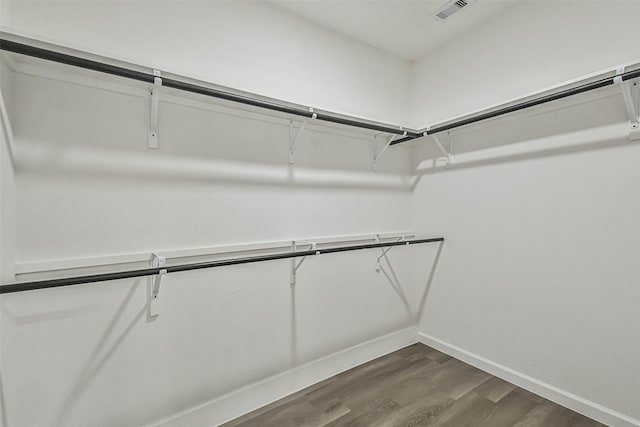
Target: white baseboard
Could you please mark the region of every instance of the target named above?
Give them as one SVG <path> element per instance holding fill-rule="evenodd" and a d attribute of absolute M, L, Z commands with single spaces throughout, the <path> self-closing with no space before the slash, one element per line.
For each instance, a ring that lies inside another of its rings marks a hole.
<path fill-rule="evenodd" d="M 313 361 L 277 375 L 254 383 L 191 409 L 148 425 L 155 427 L 213 427 L 280 399 L 339 373 L 414 343 L 421 342 L 460 360 L 561 405 L 608 425 L 616 427 L 640 427 L 640 420 L 631 417 L 521 373 L 426 334 L 417 332 L 416 327 L 410 327 L 363 343 Z"/>
<path fill-rule="evenodd" d="M 184 412 L 151 424 L 156 427 L 212 427 L 223 423 L 282 398 L 286 396 L 337 374 L 399 349 L 418 342 L 416 327 L 410 327 L 357 345 L 313 361 L 277 375 L 249 385 L 206 403 L 190 409 Z"/>
<path fill-rule="evenodd" d="M 561 389 L 499 364 L 450 344 L 432 336 L 419 332 L 418 337 L 419 341 L 427 345 L 511 383 L 591 418 L 608 425 L 618 427 L 640 427 L 640 421 L 616 411 Z"/>

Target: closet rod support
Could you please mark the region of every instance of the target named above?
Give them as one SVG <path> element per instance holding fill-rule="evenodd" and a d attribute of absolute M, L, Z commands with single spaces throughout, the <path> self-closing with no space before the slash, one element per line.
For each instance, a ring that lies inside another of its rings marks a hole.
<path fill-rule="evenodd" d="M 398 137 L 398 135 L 392 135 L 391 135 L 386 143 L 379 153 L 376 153 L 375 145 L 375 141 L 374 144 L 372 168 L 373 172 L 377 171 L 378 163 L 382 156 L 386 151 L 392 144 L 394 140 Z M 401 137 L 406 137 L 407 135 L 407 131 L 403 131 L 405 132 L 401 135 L 399 135 Z"/>
<path fill-rule="evenodd" d="M 151 268 L 158 268 L 158 274 L 153 276 L 153 282 L 150 290 L 149 307 L 149 315 L 153 317 L 159 314 L 158 303 L 159 305 L 159 295 L 162 278 L 167 273 L 166 264 L 166 258 L 162 256 L 157 253 L 153 253 L 151 261 Z"/>
<path fill-rule="evenodd" d="M 449 151 L 446 150 L 443 145 L 439 138 L 436 134 L 431 135 L 435 142 L 438 148 L 444 157 L 445 159 L 445 167 L 449 167 L 452 165 L 451 144 L 450 135 L 448 132 L 449 143 L 450 147 Z"/>
<path fill-rule="evenodd" d="M 637 81 L 623 81 L 623 75 L 625 71 L 623 66 L 616 71 L 616 77 L 614 77 L 614 83 L 619 86 L 620 86 L 623 97 L 625 108 L 629 121 L 630 128 L 629 133 L 629 140 L 636 140 L 640 139 L 640 97 L 639 93 L 640 87 Z"/>
<path fill-rule="evenodd" d="M 301 258 L 298 262 L 296 258 L 291 258 L 290 263 L 290 286 L 295 287 L 297 280 L 297 272 L 300 267 L 307 257 L 307 255 L 301 257 Z M 298 245 L 306 245 L 310 246 L 310 251 L 316 251 L 317 247 L 316 243 L 312 242 L 301 242 L 292 241 L 291 246 L 291 252 L 293 253 L 297 252 Z M 312 255 L 317 255 L 320 253 L 318 252 Z"/>
<path fill-rule="evenodd" d="M 388 247 L 384 248 L 380 248 L 381 250 L 381 255 L 377 257 L 376 264 L 376 269 L 375 269 L 377 273 L 380 273 L 382 269 L 381 263 L 382 257 L 383 259 L 386 255 L 393 247 Z M 401 242 L 405 240 L 407 236 L 403 235 L 396 240 L 396 242 Z M 376 234 L 376 242 L 379 242 L 380 236 Z"/>
<path fill-rule="evenodd" d="M 160 88 L 162 85 L 161 71 L 153 69 L 154 78 L 154 82 L 150 90 L 150 115 L 148 139 L 148 149 L 158 149 L 158 137 L 157 133 L 158 123 L 158 114 L 159 102 Z"/>

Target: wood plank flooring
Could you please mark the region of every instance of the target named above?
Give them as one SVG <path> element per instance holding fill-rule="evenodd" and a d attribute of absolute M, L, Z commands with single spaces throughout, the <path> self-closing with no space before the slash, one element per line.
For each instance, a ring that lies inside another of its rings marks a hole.
<path fill-rule="evenodd" d="M 422 344 L 415 344 L 330 378 L 225 424 L 226 427 L 324 427 L 356 427 L 412 427 L 427 426 L 450 427 L 571 427 L 603 426 L 597 422 L 513 385 Z"/>

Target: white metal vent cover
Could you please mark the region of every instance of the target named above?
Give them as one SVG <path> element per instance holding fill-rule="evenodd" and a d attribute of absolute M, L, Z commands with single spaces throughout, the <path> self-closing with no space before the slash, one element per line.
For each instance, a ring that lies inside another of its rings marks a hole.
<path fill-rule="evenodd" d="M 478 0 L 451 0 L 435 11 L 432 15 L 435 19 L 439 21 L 443 21 L 449 18 L 464 8 L 476 2 Z"/>

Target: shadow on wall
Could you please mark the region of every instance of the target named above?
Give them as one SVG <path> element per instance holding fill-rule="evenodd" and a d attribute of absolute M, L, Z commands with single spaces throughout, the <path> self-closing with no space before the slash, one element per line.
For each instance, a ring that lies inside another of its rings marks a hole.
<path fill-rule="evenodd" d="M 413 325 L 417 325 L 423 314 L 429 292 L 435 276 L 442 251 L 444 247 L 444 241 L 440 241 L 436 252 L 427 274 L 426 280 L 420 284 L 424 283 L 418 302 L 417 306 L 412 308 L 409 297 L 398 275 L 388 254 L 390 248 L 380 248 L 381 253 L 377 260 L 376 272 L 381 273 L 386 281 L 396 294 L 402 304 L 407 316 L 407 320 Z M 296 284 L 291 284 L 290 296 L 291 306 L 290 317 L 291 321 L 290 332 L 290 362 L 292 368 L 299 366 L 297 317 L 296 306 Z"/>
<path fill-rule="evenodd" d="M 7 408 L 5 399 L 4 386 L 4 382 L 2 372 L 0 368 L 0 417 L 1 425 L 5 427 L 9 427 L 8 421 Z"/>
<path fill-rule="evenodd" d="M 86 78 L 77 82 L 55 80 L 13 72 L 9 78 L 14 92 L 20 101 L 12 104 L 9 113 L 14 129 L 18 148 L 24 143 L 39 142 L 46 146 L 48 154 L 41 154 L 53 162 L 47 169 L 52 170 L 57 166 L 71 166 L 60 162 L 84 150 L 109 155 L 102 162 L 102 170 L 107 171 L 106 159 L 116 157 L 122 160 L 133 156 L 143 164 L 167 158 L 174 159 L 178 165 L 196 161 L 215 160 L 211 166 L 215 168 L 217 163 L 236 162 L 249 169 L 266 165 L 287 167 L 289 158 L 290 126 L 299 127 L 303 118 L 262 114 L 257 111 L 240 109 L 235 104 L 211 102 L 210 98 L 177 96 L 163 90 L 159 109 L 158 150 L 148 150 L 149 114 L 148 88 L 143 86 L 132 88 L 109 81 L 109 85 L 99 80 L 85 82 Z M 296 145 L 294 162 L 300 167 L 334 171 L 368 173 L 372 171 L 373 147 L 383 145 L 384 135 L 337 125 L 314 124 L 307 126 Z M 379 164 L 382 173 L 407 174 L 409 170 L 409 150 L 404 148 L 389 149 Z M 179 173 L 179 166 L 171 172 Z M 20 160 L 20 151 L 15 155 Z"/>
<path fill-rule="evenodd" d="M 147 311 L 146 303 L 135 315 L 129 322 L 122 332 L 107 349 L 107 342 L 111 337 L 116 326 L 119 322 L 124 312 L 141 282 L 143 278 L 137 278 L 129 288 L 129 290 L 123 299 L 115 314 L 105 330 L 102 334 L 97 344 L 81 370 L 72 387 L 70 392 L 64 399 L 62 404 L 54 417 L 55 425 L 65 425 L 68 416 L 76 403 L 84 391 L 91 383 L 94 378 L 122 343 L 129 333 Z M 102 353 L 102 357 L 98 356 Z"/>
<path fill-rule="evenodd" d="M 413 146 L 412 161 L 412 169 L 416 175 L 445 171 L 449 169 L 460 169 L 574 153 L 583 151 L 607 149 L 622 146 L 637 145 L 640 141 L 630 139 L 630 125 L 623 104 L 623 99 L 614 86 L 602 92 L 594 93 L 590 96 L 580 95 L 585 98 L 569 98 L 474 124 L 437 134 L 444 148 L 452 157 L 451 165 L 446 165 L 445 156 L 437 147 L 433 137 L 420 138 L 420 143 Z"/>
<path fill-rule="evenodd" d="M 379 151 L 384 142 L 383 134 L 352 132 L 346 127 L 307 126 L 296 145 L 295 164 L 289 164 L 290 125 L 299 126 L 299 118 L 271 117 L 204 102 L 170 96 L 160 102 L 159 150 L 147 149 L 148 113 L 146 89 L 128 87 L 120 93 L 74 83 L 55 81 L 13 73 L 7 73 L 21 102 L 15 103 L 8 112 L 14 128 L 16 172 L 86 180 L 107 178 L 113 181 L 125 181 L 132 178 L 149 182 L 203 184 L 217 183 L 240 185 L 288 186 L 336 189 L 343 188 L 409 191 L 409 148 L 401 147 L 387 150 L 379 163 L 379 172 L 372 173 L 374 145 Z"/>
<path fill-rule="evenodd" d="M 119 297 L 114 301 L 114 313 L 107 316 L 96 344 L 79 368 L 75 377 L 69 384 L 52 413 L 52 425 L 68 425 L 76 408 L 80 405 L 95 379 L 112 357 L 116 354 L 127 337 L 148 312 L 148 294 L 143 306 L 138 308 L 132 305 L 132 301 L 139 301 L 140 294 L 138 290 L 145 278 L 138 278 L 129 285 L 118 290 Z M 385 251 L 378 257 L 381 272 L 398 297 L 407 313 L 407 318 L 415 324 L 422 315 L 429 291 L 433 282 L 444 243 L 440 241 L 437 251 L 433 259 L 425 282 L 421 282 L 419 303 L 411 305 L 407 292 Z M 14 326 L 26 326 L 60 320 L 77 318 L 78 314 L 96 311 L 96 304 L 86 305 L 45 312 L 39 311 L 35 314 L 17 316 L 10 312 L 7 304 L 2 304 L 2 311 Z M 298 325 L 296 311 L 295 287 L 291 286 L 291 305 L 290 331 L 291 336 L 290 357 L 291 368 L 299 366 L 298 353 Z M 9 427 L 2 386 L 0 381 L 0 403 L 3 407 L 4 427 Z M 153 321 L 154 318 L 147 316 L 147 322 Z M 88 285 L 86 292 L 93 293 Z M 153 278 L 148 278 L 148 286 Z"/>
<path fill-rule="evenodd" d="M 112 181 L 126 181 L 132 179 L 149 182 L 160 182 L 175 183 L 184 182 L 206 185 L 213 183 L 220 184 L 274 186 L 290 186 L 335 189 L 346 189 L 402 191 L 409 191 L 410 187 L 405 175 L 351 171 L 311 169 L 292 166 L 277 166 L 254 163 L 236 162 L 215 159 L 189 158 L 176 158 L 171 155 L 153 152 L 133 152 L 124 154 L 117 151 L 101 148 L 88 148 L 80 146 L 69 146 L 62 149 L 43 142 L 32 142 L 22 141 L 17 144 L 16 172 L 44 175 L 87 179 L 108 179 Z"/>
<path fill-rule="evenodd" d="M 425 160 L 420 165 L 415 174 L 415 178 L 411 189 L 415 189 L 422 176 L 433 173 L 444 172 L 450 170 L 478 167 L 502 163 L 554 156 L 592 150 L 605 149 L 621 146 L 628 146 L 630 143 L 628 139 L 628 124 L 611 125 L 543 139 L 514 144 L 507 150 L 501 149 L 488 149 L 459 155 L 453 154 L 452 165 L 444 165 L 436 159 Z"/>
<path fill-rule="evenodd" d="M 80 370 L 80 374 L 75 379 L 67 395 L 61 399 L 61 403 L 53 418 L 53 425 L 59 426 L 68 425 L 68 418 L 74 407 L 100 371 L 118 349 L 127 336 L 147 311 L 147 303 L 140 309 L 126 325 L 122 332 L 114 338 L 114 330 L 121 320 L 143 278 L 138 278 L 130 286 L 112 318 L 98 340 L 97 344 Z M 16 316 L 10 312 L 6 304 L 2 304 L 2 311 L 17 326 L 22 326 L 70 318 L 82 313 L 95 310 L 95 305 L 85 306 L 62 310 L 52 311 L 25 316 Z M 5 404 L 3 383 L 0 376 L 0 398 L 3 426 L 10 427 L 8 421 L 7 408 Z M 107 344 L 111 340 L 113 344 Z"/>
<path fill-rule="evenodd" d="M 389 284 L 398 296 L 402 303 L 406 311 L 409 320 L 413 323 L 418 323 L 421 318 L 431 286 L 433 282 L 440 258 L 444 245 L 444 241 L 440 241 L 426 278 L 415 312 L 413 310 L 409 300 L 398 276 L 388 255 L 388 250 L 382 249 L 382 253 L 378 259 L 378 264 L 376 271 L 381 272 Z M 379 261 L 384 260 L 384 263 Z"/>
<path fill-rule="evenodd" d="M 379 264 L 379 271 L 382 272 L 386 280 L 396 293 L 400 299 L 407 313 L 408 318 L 413 321 L 413 316 L 411 312 L 411 308 L 410 304 L 403 287 L 398 277 L 388 256 L 387 255 L 387 251 L 383 250 L 383 254 L 381 256 L 385 261 L 386 264 L 389 271 L 381 264 Z M 378 262 L 381 260 L 378 258 Z"/>
<path fill-rule="evenodd" d="M 420 322 L 425 308 L 429 292 L 431 288 L 439 262 L 441 254 L 443 250 L 444 246 L 444 241 L 440 241 L 437 251 L 430 269 L 428 272 L 423 292 L 419 301 L 418 308 L 414 318 L 415 323 Z"/>
<path fill-rule="evenodd" d="M 489 122 L 439 136 L 446 150 L 450 150 L 452 164 L 447 164 L 431 138 L 426 138 L 421 145 L 413 147 L 413 164 L 415 176 L 411 189 L 415 189 L 423 175 L 451 170 L 478 167 L 495 164 L 539 158 L 591 150 L 604 149 L 634 144 L 628 140 L 629 126 L 620 96 L 607 96 L 594 101 L 576 105 L 575 102 L 556 105 L 555 111 L 542 111 L 538 109 L 508 117 L 493 120 Z"/>

